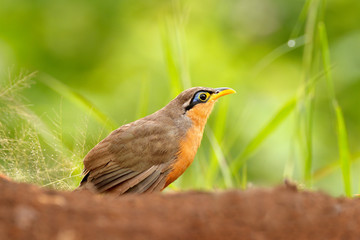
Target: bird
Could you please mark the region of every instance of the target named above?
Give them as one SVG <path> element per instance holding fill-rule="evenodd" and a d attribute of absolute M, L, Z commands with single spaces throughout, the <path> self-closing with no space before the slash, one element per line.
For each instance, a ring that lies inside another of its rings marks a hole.
<path fill-rule="evenodd" d="M 205 125 L 214 105 L 218 98 L 235 92 L 235 90 L 225 87 L 219 88 L 193 87 L 182 92 L 161 109 L 145 117 L 124 125 L 112 132 L 87 153 L 83 160 L 84 167 L 83 176 L 78 190 L 89 190 L 96 193 L 121 195 L 131 193 L 145 193 L 160 192 L 184 173 L 193 161 L 201 142 Z"/>

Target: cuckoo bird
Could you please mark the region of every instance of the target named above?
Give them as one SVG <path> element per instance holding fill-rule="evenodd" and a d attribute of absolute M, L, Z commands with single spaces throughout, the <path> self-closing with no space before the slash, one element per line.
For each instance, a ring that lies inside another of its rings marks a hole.
<path fill-rule="evenodd" d="M 112 132 L 92 149 L 88 152 L 83 161 L 84 165 L 83 178 L 78 189 L 88 189 L 100 193 L 113 193 L 119 195 L 127 193 L 144 193 L 161 191 L 180 176 L 192 162 L 202 139 L 204 127 L 217 99 L 222 96 L 236 92 L 230 88 L 217 88 L 196 87 L 185 90 L 164 107 L 156 112 L 143 118 L 122 126 Z"/>

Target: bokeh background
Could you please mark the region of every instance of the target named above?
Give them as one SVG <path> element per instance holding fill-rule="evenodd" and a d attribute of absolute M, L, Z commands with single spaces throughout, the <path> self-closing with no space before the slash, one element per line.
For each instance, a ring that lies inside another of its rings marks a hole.
<path fill-rule="evenodd" d="M 162 107 L 182 90 L 192 86 L 232 87 L 238 94 L 223 97 L 217 104 L 209 120 L 201 147 L 193 164 L 172 187 L 176 189 L 210 189 L 275 185 L 288 178 L 310 189 L 320 189 L 335 195 L 345 195 L 344 182 L 350 179 L 351 194 L 359 192 L 360 113 L 359 109 L 360 75 L 360 1 L 354 0 L 307 0 L 222 0 L 193 1 L 185 0 L 100 1 L 86 0 L 66 1 L 20 0 L 0 0 L 0 155 L 1 171 L 14 179 L 62 189 L 74 189 L 81 179 L 82 159 L 88 150 L 111 131 L 121 125 L 147 115 Z M 344 120 L 345 132 L 336 115 L 330 80 Z"/>

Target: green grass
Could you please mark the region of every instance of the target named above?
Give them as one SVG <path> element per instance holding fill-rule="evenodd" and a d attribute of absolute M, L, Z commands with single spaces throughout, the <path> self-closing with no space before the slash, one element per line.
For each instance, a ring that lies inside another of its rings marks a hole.
<path fill-rule="evenodd" d="M 277 128 L 289 115 L 295 109 L 297 100 L 296 98 L 292 98 L 282 106 L 280 110 L 274 115 L 272 119 L 265 124 L 265 125 L 253 139 L 247 144 L 245 148 L 235 159 L 232 163 L 231 167 L 233 176 L 234 175 L 235 177 L 245 163 L 254 152 L 259 149 L 261 145 Z"/>
<path fill-rule="evenodd" d="M 333 84 L 333 80 L 332 76 L 331 71 L 326 71 L 326 77 L 330 101 L 331 101 L 336 117 L 336 123 L 338 138 L 339 158 L 340 156 L 341 167 L 345 192 L 348 197 L 352 196 L 351 177 L 351 168 L 350 153 L 348 143 L 348 139 L 345 121 L 342 110 L 336 98 L 334 89 Z M 330 57 L 328 44 L 325 24 L 322 21 L 318 23 L 319 38 L 320 38 L 323 67 L 326 69 L 330 69 Z"/>
<path fill-rule="evenodd" d="M 67 99 L 69 101 L 79 106 L 82 111 L 89 114 L 96 119 L 96 120 L 110 131 L 117 127 L 116 123 L 103 113 L 87 99 L 83 96 L 70 88 L 57 79 L 45 74 L 39 74 L 36 78 L 38 81 L 44 84 L 51 89 Z"/>
<path fill-rule="evenodd" d="M 359 153 L 351 154 L 345 116 L 336 96 L 326 28 L 324 21 L 325 1 L 315 0 L 307 0 L 294 27 L 289 39 L 295 42 L 295 46 L 288 47 L 289 42 L 283 43 L 257 62 L 250 75 L 261 77 L 262 71 L 285 55 L 302 49 L 302 66 L 299 86 L 295 90 L 292 97 L 278 105 L 278 109 L 267 116 L 251 137 L 244 134 L 236 121 L 232 121 L 235 115 L 230 113 L 240 110 L 230 102 L 237 96 L 230 96 L 220 100 L 217 104 L 206 128 L 201 148 L 196 157 L 197 162 L 177 181 L 171 187 L 175 189 L 184 189 L 196 187 L 201 189 L 228 188 L 246 188 L 252 177 L 249 171 L 253 165 L 252 160 L 256 154 L 264 149 L 268 140 L 290 122 L 294 129 L 288 133 L 289 144 L 291 149 L 289 158 L 282 161 L 284 170 L 282 178 L 287 178 L 304 184 L 308 189 L 313 189 L 315 184 L 340 169 L 345 196 L 351 197 L 354 184 L 351 176 L 352 166 L 359 158 Z M 43 73 L 4 77 L 0 80 L 3 84 L 0 89 L 0 171 L 19 181 L 31 182 L 44 186 L 60 189 L 74 189 L 81 179 L 82 159 L 89 149 L 104 136 L 121 125 L 113 120 L 110 116 L 84 96 L 58 79 Z M 190 77 L 190 71 L 186 48 L 186 36 L 185 32 L 187 16 L 186 8 L 177 1 L 173 1 L 168 10 L 159 21 L 161 44 L 170 92 L 166 95 L 175 96 L 183 90 L 194 85 Z M 72 139 L 71 145 L 63 139 L 63 104 L 56 111 L 56 118 L 49 121 L 44 121 L 44 116 L 34 113 L 22 97 L 22 90 L 30 87 L 31 83 L 35 81 L 42 84 L 55 93 L 68 105 L 74 106 L 84 117 L 85 121 L 74 123 L 80 126 L 75 133 L 71 133 Z M 318 123 L 315 116 L 320 110 L 317 101 L 321 96 L 318 88 L 321 83 L 326 84 L 328 95 L 326 100 L 330 103 L 332 111 L 333 130 L 337 135 L 338 156 L 322 161 L 316 157 L 316 142 Z M 151 82 L 145 77 L 139 80 L 141 84 L 135 113 L 137 118 L 143 117 L 149 113 L 151 104 Z M 100 130 L 93 133 L 92 121 L 96 122 Z M 122 116 L 124 121 L 130 117 Z"/>
<path fill-rule="evenodd" d="M 51 185 L 53 187 L 63 189 L 70 189 L 78 182 L 80 174 L 79 165 L 73 162 L 74 158 L 79 158 L 74 151 L 72 151 L 65 146 L 59 137 L 54 134 L 53 129 L 51 129 L 35 114 L 30 110 L 21 97 L 21 90 L 30 86 L 31 80 L 36 74 L 21 74 L 15 78 L 10 75 L 8 79 L 1 81 L 2 83 L 0 94 L 0 113 L 1 117 L 0 122 L 0 171 L 18 181 L 32 182 L 45 186 Z"/>

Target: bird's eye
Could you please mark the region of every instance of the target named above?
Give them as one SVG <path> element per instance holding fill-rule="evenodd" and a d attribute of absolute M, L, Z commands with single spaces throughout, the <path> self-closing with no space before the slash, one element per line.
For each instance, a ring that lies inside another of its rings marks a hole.
<path fill-rule="evenodd" d="M 207 97 L 208 96 L 204 93 L 201 93 L 199 96 L 199 100 L 204 101 L 206 101 Z"/>
<path fill-rule="evenodd" d="M 209 99 L 211 95 L 211 93 L 206 91 L 201 91 L 196 93 L 191 101 L 191 102 L 186 108 L 185 107 L 186 111 L 190 109 L 196 105 L 200 103 L 206 103 Z"/>
<path fill-rule="evenodd" d="M 208 92 L 201 92 L 197 93 L 194 99 L 195 100 L 199 102 L 206 102 L 208 99 L 210 95 L 210 93 Z"/>

